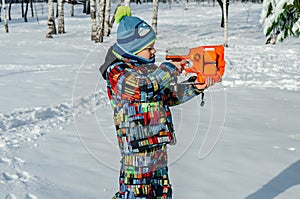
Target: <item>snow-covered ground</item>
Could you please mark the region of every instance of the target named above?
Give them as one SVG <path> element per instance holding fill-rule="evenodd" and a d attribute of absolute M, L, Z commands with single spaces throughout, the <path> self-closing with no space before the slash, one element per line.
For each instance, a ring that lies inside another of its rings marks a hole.
<path fill-rule="evenodd" d="M 97 68 L 103 61 L 107 48 L 114 43 L 117 27 L 113 28 L 112 35 L 101 44 L 96 44 L 90 41 L 90 21 L 88 16 L 82 14 L 82 7 L 77 4 L 74 18 L 69 16 L 70 5 L 66 5 L 65 20 L 66 34 L 56 36 L 52 39 L 45 39 L 47 19 L 47 4 L 37 4 L 39 23 L 32 17 L 27 24 L 21 19 L 19 5 L 13 5 L 13 20 L 9 22 L 10 33 L 6 35 L 2 27 L 0 37 L 0 199 L 52 199 L 56 198 L 89 199 L 109 199 L 118 190 L 118 180 L 119 154 L 111 118 L 112 114 L 105 93 L 105 83 L 101 78 Z M 205 94 L 206 102 L 205 107 L 199 107 L 200 100 L 196 99 L 172 109 L 178 137 L 178 145 L 169 147 L 170 157 L 170 176 L 174 191 L 174 198 L 237 199 L 267 199 L 271 198 L 292 199 L 298 198 L 300 193 L 300 127 L 299 119 L 300 109 L 300 71 L 299 52 L 300 40 L 293 38 L 277 45 L 266 45 L 259 20 L 262 4 L 230 4 L 229 21 L 229 46 L 226 50 L 226 71 L 222 82 L 209 89 Z M 199 5 L 192 3 L 185 8 L 182 4 L 174 4 L 170 10 L 168 4 L 160 4 L 158 25 L 157 62 L 163 61 L 166 47 L 193 47 L 201 45 L 214 45 L 223 43 L 223 30 L 219 27 L 221 14 L 219 6 L 214 7 L 205 3 Z M 151 23 L 152 4 L 136 5 L 132 3 L 133 13 Z M 214 146 L 212 152 L 210 146 Z"/>

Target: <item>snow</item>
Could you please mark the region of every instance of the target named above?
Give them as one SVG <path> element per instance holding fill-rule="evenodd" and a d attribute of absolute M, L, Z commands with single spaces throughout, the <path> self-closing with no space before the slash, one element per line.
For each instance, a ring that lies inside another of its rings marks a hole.
<path fill-rule="evenodd" d="M 45 39 L 47 23 L 46 4 L 40 2 L 36 7 L 38 11 L 39 23 L 32 17 L 27 24 L 20 16 L 19 5 L 13 5 L 13 20 L 9 21 L 9 34 L 2 32 L 0 38 L 0 198 L 11 199 L 42 199 L 65 198 L 80 199 L 111 198 L 118 188 L 119 153 L 112 119 L 112 112 L 105 93 L 105 83 L 100 76 L 98 68 L 103 61 L 106 51 L 116 38 L 116 27 L 113 28 L 111 36 L 106 38 L 104 43 L 96 44 L 90 41 L 90 18 L 82 13 L 82 6 L 76 5 L 75 17 L 69 17 L 70 6 L 66 4 L 65 20 L 66 34 L 56 36 L 52 39 Z M 206 198 L 257 199 L 276 198 L 285 199 L 298 198 L 300 191 L 300 134 L 299 130 L 300 94 L 299 39 L 292 38 L 275 45 L 265 45 L 265 38 L 259 22 L 262 4 L 248 4 L 248 9 L 239 9 L 245 4 L 235 3 L 229 6 L 229 47 L 225 49 L 226 69 L 222 82 L 207 90 L 205 96 L 205 106 L 200 108 L 200 97 L 172 109 L 178 141 L 177 145 L 169 147 L 169 155 L 170 177 L 174 192 L 174 198 Z M 160 4 L 158 19 L 157 62 L 163 62 L 166 48 L 179 47 L 193 47 L 201 45 L 217 45 L 223 43 L 223 31 L 220 27 L 221 12 L 219 6 L 191 3 L 185 5 L 178 3 L 169 8 L 169 4 Z M 133 5 L 133 14 L 151 22 L 152 4 Z"/>

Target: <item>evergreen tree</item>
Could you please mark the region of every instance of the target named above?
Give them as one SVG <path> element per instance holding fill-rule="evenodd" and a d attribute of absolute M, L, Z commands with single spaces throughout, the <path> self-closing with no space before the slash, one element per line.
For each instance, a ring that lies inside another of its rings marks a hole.
<path fill-rule="evenodd" d="M 282 41 L 290 36 L 300 37 L 300 0 L 264 0 L 263 5 L 260 22 L 262 23 L 263 27 L 263 32 L 268 38 L 266 43 L 271 43 L 275 44 L 278 41 Z"/>

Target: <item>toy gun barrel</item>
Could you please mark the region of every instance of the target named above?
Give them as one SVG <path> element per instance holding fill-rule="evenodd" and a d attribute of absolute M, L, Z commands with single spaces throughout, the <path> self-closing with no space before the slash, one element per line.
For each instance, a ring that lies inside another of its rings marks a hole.
<path fill-rule="evenodd" d="M 171 60 L 177 62 L 187 59 L 188 58 L 187 54 L 188 56 L 190 49 L 188 48 L 181 47 L 183 48 L 170 48 L 166 50 L 166 60 Z"/>
<path fill-rule="evenodd" d="M 201 46 L 193 48 L 179 48 L 167 49 L 166 54 L 166 60 L 179 61 L 186 60 L 192 62 L 192 67 L 185 67 L 185 71 L 188 73 L 196 73 L 198 82 L 205 83 L 205 79 L 208 77 L 212 77 L 215 82 L 219 82 L 224 73 L 225 67 L 224 52 L 224 48 L 221 44 L 216 46 Z"/>

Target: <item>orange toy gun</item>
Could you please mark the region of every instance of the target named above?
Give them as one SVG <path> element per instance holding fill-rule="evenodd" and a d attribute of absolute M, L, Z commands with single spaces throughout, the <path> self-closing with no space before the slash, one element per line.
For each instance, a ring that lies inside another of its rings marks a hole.
<path fill-rule="evenodd" d="M 179 62 L 178 61 L 186 60 L 188 64 L 184 66 L 186 74 L 191 73 L 196 73 L 198 82 L 205 83 L 206 77 L 212 77 L 215 82 L 220 82 L 225 70 L 224 49 L 223 45 L 218 45 L 214 46 L 201 46 L 193 48 L 179 48 L 167 49 L 165 59 Z"/>

